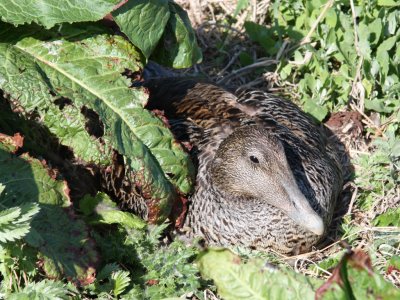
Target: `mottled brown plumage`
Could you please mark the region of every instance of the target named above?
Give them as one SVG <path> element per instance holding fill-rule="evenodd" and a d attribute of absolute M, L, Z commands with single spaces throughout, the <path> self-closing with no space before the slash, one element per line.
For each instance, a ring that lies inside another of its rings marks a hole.
<path fill-rule="evenodd" d="M 191 154 L 198 167 L 195 192 L 191 197 L 189 211 L 184 225 L 191 229 L 187 232 L 190 237 L 201 236 L 210 244 L 221 245 L 241 245 L 261 249 L 273 248 L 284 253 L 297 253 L 307 251 L 322 237 L 330 223 L 337 198 L 342 188 L 342 174 L 337 154 L 324 133 L 323 129 L 291 102 L 260 91 L 240 91 L 235 95 L 217 86 L 188 79 L 171 78 L 149 81 L 146 85 L 150 91 L 150 99 L 147 108 L 163 110 L 171 125 L 171 130 L 181 142 L 188 142 L 193 146 Z"/>

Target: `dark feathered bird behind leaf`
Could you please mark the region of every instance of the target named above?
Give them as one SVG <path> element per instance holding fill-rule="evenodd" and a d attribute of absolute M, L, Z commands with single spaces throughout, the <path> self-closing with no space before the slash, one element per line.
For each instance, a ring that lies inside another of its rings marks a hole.
<path fill-rule="evenodd" d="M 190 199 L 189 209 L 185 223 L 190 237 L 201 236 L 210 244 L 221 245 L 240 245 L 261 249 L 271 248 L 284 253 L 298 253 L 310 249 L 324 234 L 331 221 L 334 208 L 343 184 L 341 168 L 335 149 L 321 127 L 291 102 L 260 91 L 238 91 L 236 95 L 214 85 L 183 78 L 167 78 L 149 81 L 144 85 L 150 90 L 150 99 L 147 105 L 148 110 L 163 110 L 170 123 L 172 131 L 178 140 L 190 145 L 192 159 L 197 162 L 196 190 Z"/>

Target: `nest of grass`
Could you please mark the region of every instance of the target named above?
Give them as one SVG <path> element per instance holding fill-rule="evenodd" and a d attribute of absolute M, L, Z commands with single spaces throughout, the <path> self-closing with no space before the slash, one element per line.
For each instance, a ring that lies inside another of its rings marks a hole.
<path fill-rule="evenodd" d="M 377 249 L 373 251 L 374 261 L 374 267 L 384 275 L 387 280 L 400 288 L 400 272 L 394 269 L 389 272 L 385 269 L 391 256 L 400 254 L 400 248 L 383 242 L 377 247 L 377 242 L 389 237 L 400 241 L 400 230 L 392 227 L 374 227 L 371 222 L 376 216 L 385 212 L 389 209 L 398 207 L 400 203 L 400 187 L 395 187 L 381 195 L 377 195 L 372 208 L 365 212 L 358 204 L 359 189 L 353 180 L 355 174 L 360 167 L 357 163 L 357 159 L 360 154 L 370 154 L 375 150 L 371 142 L 377 137 L 368 135 L 368 128 L 373 128 L 377 132 L 383 133 L 385 124 L 380 124 L 376 122 L 373 114 L 367 116 L 363 111 L 363 104 L 351 104 L 346 111 L 332 113 L 330 118 L 324 123 L 335 135 L 340 141 L 345 181 L 339 207 L 324 246 L 320 247 L 314 251 L 294 257 L 288 257 L 275 253 L 281 262 L 292 265 L 298 272 L 312 276 L 326 279 L 331 276 L 331 272 L 320 267 L 318 263 L 327 258 L 340 257 L 345 250 L 352 247 L 364 250 L 371 254 L 371 249 Z M 299 98 L 292 83 L 281 80 L 275 69 L 285 50 L 281 49 L 275 57 L 265 57 L 261 47 L 250 40 L 247 36 L 244 29 L 244 21 L 249 20 L 259 24 L 265 24 L 268 20 L 267 13 L 271 0 L 250 0 L 247 9 L 236 11 L 238 0 L 176 0 L 188 13 L 193 26 L 196 30 L 198 42 L 203 52 L 203 62 L 187 70 L 180 71 L 188 75 L 203 76 L 216 83 L 230 89 L 243 88 L 252 88 L 280 94 L 295 101 Z M 340 228 L 345 217 L 357 230 L 344 236 Z M 252 57 L 253 64 L 243 66 L 239 60 L 243 52 Z M 213 295 L 207 295 L 206 299 L 218 299 Z"/>

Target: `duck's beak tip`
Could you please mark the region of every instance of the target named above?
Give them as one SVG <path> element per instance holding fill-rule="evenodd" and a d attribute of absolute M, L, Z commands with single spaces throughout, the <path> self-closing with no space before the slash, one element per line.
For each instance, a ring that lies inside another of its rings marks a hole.
<path fill-rule="evenodd" d="M 305 225 L 306 228 L 315 234 L 321 236 L 323 235 L 325 231 L 325 227 L 323 221 L 321 220 L 323 219 L 318 216 L 311 216 L 309 220 Z"/>
<path fill-rule="evenodd" d="M 308 202 L 305 198 L 297 202 L 297 207 L 292 209 L 288 213 L 289 217 L 291 217 L 297 224 L 319 236 L 323 235 L 325 231 L 325 225 L 322 217 L 317 214 L 308 203 Z"/>

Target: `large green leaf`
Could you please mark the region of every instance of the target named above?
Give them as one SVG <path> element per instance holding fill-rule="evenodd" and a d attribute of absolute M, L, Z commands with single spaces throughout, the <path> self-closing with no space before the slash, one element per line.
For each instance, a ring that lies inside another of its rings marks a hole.
<path fill-rule="evenodd" d="M 40 121 L 49 129 L 50 133 L 55 135 L 62 144 L 72 148 L 75 156 L 79 160 L 101 164 L 105 164 L 109 163 L 111 154 L 111 148 L 94 137 L 90 135 L 86 129 L 86 118 L 80 111 L 80 107 L 74 106 L 65 99 L 51 91 L 46 74 L 39 68 L 35 60 L 31 57 L 20 52 L 13 44 L 24 36 L 28 36 L 36 34 L 40 36 L 40 29 L 33 26 L 22 26 L 16 29 L 9 25 L 3 23 L 0 30 L 0 88 L 10 95 L 10 99 L 18 99 L 18 105 L 22 107 L 25 113 L 29 115 L 35 112 L 39 114 Z M 74 31 L 70 31 L 71 36 L 77 37 L 84 32 L 83 28 L 74 27 Z M 87 25 L 86 30 L 93 33 L 98 33 L 95 28 Z M 51 32 L 42 32 L 41 35 L 50 37 L 55 34 Z M 49 48 L 50 53 L 53 50 Z M 62 105 L 65 100 L 66 104 Z"/>
<path fill-rule="evenodd" d="M 24 207 L 39 204 L 40 212 L 36 214 L 31 223 L 31 227 L 25 238 L 28 243 L 39 250 L 44 271 L 51 278 L 66 277 L 85 285 L 93 281 L 94 268 L 98 261 L 98 256 L 93 243 L 90 239 L 86 225 L 74 215 L 68 193 L 69 189 L 64 181 L 56 180 L 56 174 L 47 169 L 44 163 L 25 154 L 17 156 L 9 152 L 5 145 L 16 141 L 3 139 L 0 143 L 0 183 L 5 187 L 0 196 L 1 207 L 8 208 L 17 206 Z M 27 216 L 22 216 L 22 221 L 27 220 Z"/>
<path fill-rule="evenodd" d="M 201 273 L 207 278 L 212 278 L 217 286 L 218 292 L 223 298 L 227 300 L 232 299 L 236 300 L 243 299 L 257 299 L 261 300 L 284 299 L 313 299 L 316 280 L 314 280 L 288 270 L 281 270 L 265 267 L 263 263 L 257 260 L 246 263 L 242 263 L 239 257 L 226 249 L 209 249 L 199 256 L 198 262 Z"/>
<path fill-rule="evenodd" d="M 196 37 L 186 12 L 178 5 L 172 2 L 169 2 L 169 6 L 171 14 L 170 19 L 169 19 L 163 36 L 152 56 L 152 58 L 163 64 L 176 68 L 184 68 L 192 66 L 192 65 L 200 62 L 202 58 L 202 53 L 196 42 Z"/>
<path fill-rule="evenodd" d="M 128 212 L 124 212 L 119 209 L 115 203 L 111 200 L 107 194 L 103 193 L 99 193 L 94 197 L 87 195 L 81 199 L 80 204 L 80 209 L 87 218 L 88 224 L 118 224 L 129 228 L 142 229 L 146 227 L 146 223 L 138 217 Z"/>
<path fill-rule="evenodd" d="M 393 7 L 396 6 L 400 6 L 400 3 L 395 0 L 378 0 L 377 3 L 378 5 L 383 6 Z"/>
<path fill-rule="evenodd" d="M 50 0 L 2 0 L 0 3 L 0 14 L 1 20 L 17 25 L 34 22 L 49 28 L 53 27 L 57 23 L 67 22 L 71 23 L 73 22 L 96 21 L 101 19 L 112 10 L 119 0 L 70 0 L 66 1 Z"/>
<path fill-rule="evenodd" d="M 360 250 L 355 250 L 345 254 L 340 262 L 332 272 L 331 276 L 324 284 L 320 286 L 316 292 L 316 300 L 325 299 L 323 300 L 346 299 L 371 299 L 369 300 L 378 299 L 386 300 L 399 299 L 400 297 L 400 291 L 390 283 L 385 280 L 383 276 L 374 272 L 371 260 L 367 254 Z"/>
<path fill-rule="evenodd" d="M 25 38 L 0 44 L 0 87 L 21 105 L 27 113 L 34 111 L 56 136 L 87 161 L 93 161 L 96 153 L 104 153 L 107 158 L 113 148 L 124 156 L 125 164 L 128 170 L 133 172 L 133 177 L 141 187 L 144 194 L 158 200 L 154 213 L 164 220 L 168 215 L 172 204 L 176 197 L 175 190 L 170 181 L 183 193 L 189 192 L 192 186 L 194 170 L 188 156 L 174 139 L 167 126 L 150 112 L 142 108 L 148 98 L 143 90 L 138 88 L 130 88 L 130 81 L 120 73 L 128 71 L 135 72 L 142 68 L 139 55 L 131 44 L 121 37 L 98 33 L 91 36 L 84 36 L 82 27 L 65 25 L 56 32 L 42 31 Z M 100 140 L 86 132 L 85 140 L 79 140 L 75 136 L 78 131 L 84 135 L 84 118 L 80 121 L 82 109 L 89 109 L 95 111 L 105 131 Z M 0 32 L 0 40 L 6 40 L 11 35 L 16 36 L 12 29 L 8 28 Z M 68 104 L 61 108 L 54 103 L 59 97 Z M 66 141 L 61 139 L 67 135 Z M 82 151 L 78 151 L 79 147 L 83 147 Z"/>
<path fill-rule="evenodd" d="M 398 38 L 397 36 L 392 36 L 384 41 L 378 46 L 377 51 L 376 57 L 381 69 L 381 73 L 385 78 L 387 74 L 388 74 L 390 62 L 390 57 L 388 53 L 390 49 L 394 46 Z"/>
<path fill-rule="evenodd" d="M 130 1 L 112 13 L 114 19 L 123 33 L 125 33 L 132 43 L 140 49 L 146 58 L 150 56 L 161 37 L 170 16 L 168 0 L 130 0 Z"/>
<path fill-rule="evenodd" d="M 386 281 L 382 276 L 374 272 L 369 256 L 358 249 L 345 254 L 340 262 L 332 272 L 332 276 L 323 284 L 321 280 L 294 273 L 293 271 L 269 267 L 259 260 L 252 260 L 244 264 L 239 257 L 226 249 L 209 249 L 201 254 L 198 259 L 200 270 L 203 276 L 213 279 L 221 296 L 226 300 L 233 299 L 237 300 L 246 299 L 279 300 L 284 299 L 327 299 L 381 299 L 385 300 L 398 299 L 400 295 L 399 290 Z"/>

